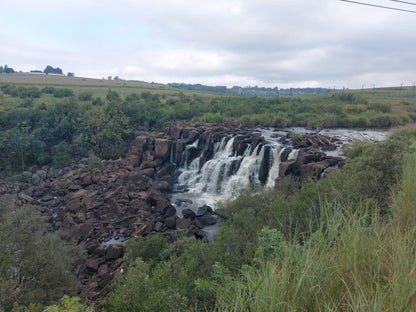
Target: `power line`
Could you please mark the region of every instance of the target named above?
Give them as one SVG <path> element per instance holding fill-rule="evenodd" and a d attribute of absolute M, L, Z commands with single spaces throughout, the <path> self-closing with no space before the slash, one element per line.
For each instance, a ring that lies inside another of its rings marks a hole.
<path fill-rule="evenodd" d="M 412 13 L 416 13 L 416 11 L 403 9 L 391 7 L 378 5 L 361 2 L 357 1 L 345 0 L 338 0 L 340 1 L 347 2 L 355 4 L 363 5 L 368 6 L 381 8 L 393 10 L 399 11 Z M 392 1 L 394 0 L 390 0 Z"/>
<path fill-rule="evenodd" d="M 405 1 L 395 0 L 387 0 L 389 1 L 401 3 L 412 5 L 416 5 L 416 3 L 412 2 Z"/>

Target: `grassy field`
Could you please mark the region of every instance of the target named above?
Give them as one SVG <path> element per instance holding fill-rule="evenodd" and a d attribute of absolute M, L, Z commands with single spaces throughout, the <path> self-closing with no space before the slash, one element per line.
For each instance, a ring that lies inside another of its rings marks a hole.
<path fill-rule="evenodd" d="M 79 86 L 110 87 L 132 87 L 137 88 L 160 89 L 169 88 L 169 87 L 161 84 L 151 83 L 140 81 L 128 80 L 130 81 L 119 80 L 121 81 L 91 78 L 77 77 L 70 77 L 62 75 L 26 74 L 28 73 L 16 73 L 14 74 L 0 74 L 0 83 L 7 83 L 31 85 L 40 85 Z"/>
<path fill-rule="evenodd" d="M 105 95 L 109 88 L 118 92 L 122 95 L 138 92 L 149 91 L 157 94 L 176 95 L 179 91 L 186 95 L 196 95 L 211 97 L 216 96 L 229 97 L 226 95 L 203 91 L 178 90 L 167 85 L 134 80 L 121 80 L 119 81 L 113 80 L 79 77 L 71 77 L 60 75 L 26 74 L 28 73 L 16 73 L 14 74 L 0 74 L 0 84 L 12 84 L 43 87 L 44 86 L 54 86 L 67 87 L 73 89 L 76 94 L 85 91 L 92 92 L 95 96 Z M 416 104 L 416 87 L 399 87 L 377 88 L 337 91 L 333 93 L 321 94 L 311 94 L 296 96 L 300 99 L 310 101 L 314 99 L 317 101 L 330 101 L 333 94 L 339 94 L 346 93 L 355 95 L 364 102 L 373 103 L 385 103 L 399 107 L 412 105 Z"/>
<path fill-rule="evenodd" d="M 12 84 L 17 85 L 42 87 L 49 86 L 70 88 L 77 94 L 84 92 L 89 92 L 96 96 L 106 96 L 108 89 L 115 90 L 123 96 L 133 93 L 150 92 L 154 94 L 165 95 L 177 95 L 180 91 L 185 95 L 191 95 L 196 94 L 209 97 L 216 96 L 219 94 L 207 92 L 183 90 L 179 90 L 163 84 L 155 83 L 150 83 L 142 81 L 132 80 L 112 80 L 91 78 L 79 77 L 71 77 L 60 75 L 26 74 L 28 73 L 17 73 L 13 74 L 0 74 L 0 84 Z"/>

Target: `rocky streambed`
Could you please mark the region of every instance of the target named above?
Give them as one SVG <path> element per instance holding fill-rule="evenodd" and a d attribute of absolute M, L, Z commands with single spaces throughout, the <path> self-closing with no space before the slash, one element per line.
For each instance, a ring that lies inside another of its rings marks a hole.
<path fill-rule="evenodd" d="M 320 150 L 308 147 L 293 147 L 288 137 L 275 132 L 275 141 L 268 139 L 261 132 L 228 124 L 212 124 L 181 122 L 168 123 L 160 132 L 148 132 L 138 131 L 128 153 L 122 159 L 103 161 L 93 169 L 87 158 L 67 168 L 57 169 L 47 167 L 31 169 L 18 177 L 21 181 L 0 181 L 0 195 L 10 195 L 17 205 L 32 204 L 47 221 L 49 231 L 58 232 L 67 240 L 73 240 L 86 246 L 87 260 L 78 267 L 77 272 L 80 283 L 79 294 L 92 301 L 100 302 L 108 292 L 110 283 L 123 263 L 124 242 L 132 237 L 162 235 L 168 238 L 175 229 L 183 229 L 201 239 L 207 238 L 203 229 L 214 224 L 217 219 L 207 200 L 195 204 L 190 198 L 200 198 L 203 193 L 211 194 L 216 197 L 235 195 L 231 192 L 252 182 L 271 186 L 278 177 L 293 175 L 301 181 L 311 177 L 318 177 L 329 168 L 343 167 L 344 161 L 342 157 L 328 155 L 321 150 L 336 147 L 336 139 L 309 135 L 313 146 L 322 145 Z"/>

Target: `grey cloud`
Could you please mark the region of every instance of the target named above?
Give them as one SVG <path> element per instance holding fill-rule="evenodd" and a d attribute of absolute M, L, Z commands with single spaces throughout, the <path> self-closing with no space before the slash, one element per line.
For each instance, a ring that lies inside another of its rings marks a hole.
<path fill-rule="evenodd" d="M 86 8 L 81 5 L 81 0 L 74 0 L 75 4 L 70 11 L 83 10 L 83 14 L 100 9 L 112 10 L 124 22 L 120 29 L 128 29 L 135 26 L 134 20 L 139 20 L 148 27 L 148 36 L 152 36 L 152 43 L 139 35 L 134 40 L 126 35 L 124 43 L 109 33 L 104 50 L 92 45 L 66 58 L 67 67 L 72 71 L 104 77 L 106 73 L 116 74 L 126 78 L 164 82 L 177 81 L 228 85 L 236 83 L 244 85 L 255 81 L 260 85 L 304 85 L 308 83 L 319 84 L 325 87 L 331 84 L 360 87 L 364 82 L 379 85 L 391 83 L 413 82 L 416 71 L 415 41 L 412 33 L 416 26 L 416 15 L 350 5 L 334 0 L 296 0 L 292 1 L 274 0 L 212 0 L 208 1 L 184 0 L 169 1 L 155 0 L 120 0 L 116 2 L 108 0 L 91 0 Z M 69 10 L 67 6 L 55 3 L 54 8 L 63 12 Z M 46 6 L 51 1 L 41 0 L 40 5 Z M 33 52 L 42 51 L 42 47 L 34 47 Z M 113 41 L 119 45 L 112 47 Z M 55 55 L 49 57 L 60 59 Z"/>

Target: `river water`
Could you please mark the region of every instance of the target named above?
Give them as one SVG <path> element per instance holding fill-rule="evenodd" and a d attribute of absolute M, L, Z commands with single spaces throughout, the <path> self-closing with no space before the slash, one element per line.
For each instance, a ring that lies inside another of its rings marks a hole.
<path fill-rule="evenodd" d="M 181 192 L 174 192 L 171 196 L 171 201 L 177 211 L 177 216 L 182 217 L 182 209 L 189 208 L 196 212 L 198 208 L 204 205 L 209 205 L 214 211 L 217 207 L 217 202 L 237 197 L 239 191 L 247 187 L 252 183 L 258 185 L 262 184 L 268 187 L 273 187 L 278 174 L 281 161 L 296 159 L 299 151 L 293 148 L 286 136 L 292 132 L 303 134 L 317 131 L 297 127 L 280 130 L 269 128 L 253 129 L 253 132 L 260 132 L 269 144 L 263 146 L 247 147 L 243 155 L 238 156 L 232 149 L 234 137 L 225 137 L 219 142 L 215 143 L 213 158 L 207 161 L 200 168 L 200 156 L 196 157 L 189 162 L 185 161 L 183 167 L 179 169 L 177 183 L 174 188 Z M 344 146 L 352 143 L 357 140 L 384 141 L 389 135 L 391 131 L 378 130 L 330 129 L 322 129 L 319 134 L 336 139 L 337 148 L 332 151 L 325 151 L 326 155 L 343 157 L 342 150 Z M 261 171 L 263 167 L 268 168 L 267 180 Z M 196 147 L 198 142 L 194 142 L 189 148 Z M 207 232 L 208 236 L 212 235 L 211 230 Z M 268 165 L 264 166 L 266 160 Z M 284 154 L 285 159 L 281 160 Z"/>

